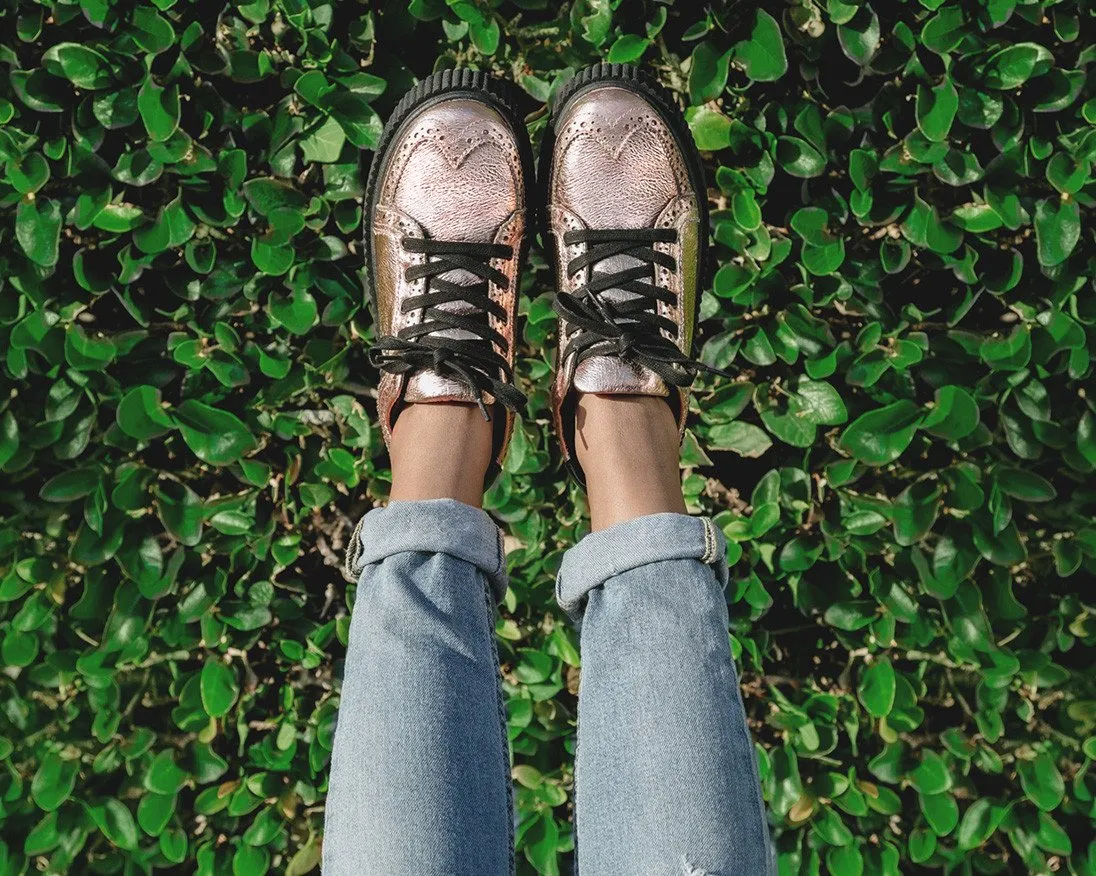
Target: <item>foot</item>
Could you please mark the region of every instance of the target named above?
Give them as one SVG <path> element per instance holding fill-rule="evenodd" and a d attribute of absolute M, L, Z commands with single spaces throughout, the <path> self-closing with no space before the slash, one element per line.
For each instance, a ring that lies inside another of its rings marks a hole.
<path fill-rule="evenodd" d="M 448 70 L 433 74 L 405 95 L 386 126 L 370 172 L 366 201 L 366 274 L 376 320 L 377 340 L 369 358 L 382 373 L 378 391 L 378 414 L 385 440 L 392 445 L 395 422 L 408 407 L 423 405 L 475 406 L 492 425 L 490 458 L 496 468 L 501 463 L 512 427 L 514 410 L 525 402 L 513 379 L 517 285 L 526 236 L 527 186 L 531 177 L 531 152 L 521 116 L 514 110 L 505 84 L 472 70 Z M 415 422 L 435 422 L 437 416 L 425 416 Z"/>
<path fill-rule="evenodd" d="M 586 478 L 587 495 L 592 531 L 598 531 L 635 518 L 658 513 L 687 513 L 682 493 L 679 459 L 679 433 L 674 413 L 662 398 L 647 395 L 582 393 L 578 397 L 576 409 L 575 458 Z"/>
<path fill-rule="evenodd" d="M 555 419 L 565 458 L 580 481 L 584 480 L 583 453 L 575 453 L 575 416 L 581 395 L 655 397 L 668 401 L 676 428 L 675 451 L 684 427 L 689 388 L 700 365 L 690 357 L 708 235 L 706 190 L 700 158 L 682 115 L 667 92 L 630 65 L 599 64 L 576 75 L 560 94 L 553 115 L 550 153 L 545 158 L 548 174 L 548 219 L 559 287 L 555 304 L 559 319 L 559 353 L 553 392 Z"/>

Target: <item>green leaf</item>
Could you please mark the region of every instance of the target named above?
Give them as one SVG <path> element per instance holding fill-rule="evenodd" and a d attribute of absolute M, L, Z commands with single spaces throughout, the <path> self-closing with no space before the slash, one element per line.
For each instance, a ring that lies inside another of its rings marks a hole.
<path fill-rule="evenodd" d="M 861 67 L 866 66 L 874 56 L 880 45 L 881 31 L 879 18 L 869 4 L 865 4 L 847 24 L 839 25 L 837 29 L 839 43 L 846 56 Z"/>
<path fill-rule="evenodd" d="M 52 267 L 58 262 L 61 215 L 60 205 L 53 199 L 20 200 L 16 211 L 15 224 L 16 238 L 23 251 L 32 262 L 43 267 Z"/>
<path fill-rule="evenodd" d="M 63 472 L 48 480 L 42 487 L 39 494 L 44 501 L 65 503 L 88 496 L 98 485 L 100 478 L 100 471 L 93 467 L 86 467 Z"/>
<path fill-rule="evenodd" d="M 767 12 L 759 8 L 755 14 L 754 22 L 749 38 L 736 44 L 734 50 L 736 62 L 742 66 L 749 80 L 764 82 L 774 81 L 782 77 L 788 69 L 788 64 L 779 23 Z"/>
<path fill-rule="evenodd" d="M 320 864 L 321 856 L 320 846 L 318 841 L 311 839 L 298 850 L 290 860 L 285 872 L 285 876 L 304 876 Z"/>
<path fill-rule="evenodd" d="M 181 829 L 166 829 L 159 836 L 159 849 L 168 861 L 174 863 L 182 863 L 186 856 L 187 850 L 187 836 Z"/>
<path fill-rule="evenodd" d="M 1070 837 L 1058 822 L 1044 812 L 1038 812 L 1036 818 L 1038 826 L 1037 841 L 1041 848 L 1055 855 L 1068 856 L 1072 855 L 1073 847 Z"/>
<path fill-rule="evenodd" d="M 221 717 L 227 714 L 236 700 L 239 690 L 235 674 L 224 662 L 215 658 L 209 658 L 204 665 L 200 677 L 200 689 L 202 706 L 211 717 Z"/>
<path fill-rule="evenodd" d="M 715 426 L 709 431 L 706 446 L 708 450 L 726 450 L 735 452 L 741 456 L 754 458 L 762 456 L 772 445 L 772 441 L 762 429 L 750 423 L 736 421 L 731 423 Z"/>
<path fill-rule="evenodd" d="M 932 51 L 941 54 L 947 54 L 958 45 L 965 35 L 966 16 L 959 6 L 944 5 L 942 9 L 926 21 L 921 31 L 921 42 Z"/>
<path fill-rule="evenodd" d="M 30 152 L 20 161 L 13 161 L 8 164 L 7 173 L 7 180 L 20 194 L 27 194 L 35 192 L 42 188 L 50 178 L 50 166 L 44 157 L 36 152 Z"/>
<path fill-rule="evenodd" d="M 1048 502 L 1057 498 L 1057 491 L 1052 483 L 1039 475 L 1028 470 L 1011 467 L 1004 467 L 996 470 L 996 479 L 1002 491 L 1007 495 L 1030 502 Z"/>
<path fill-rule="evenodd" d="M 174 428 L 174 423 L 163 407 L 160 390 L 146 385 L 138 385 L 129 390 L 119 404 L 116 414 L 116 420 L 120 429 L 129 436 L 144 441 L 165 434 Z"/>
<path fill-rule="evenodd" d="M 302 139 L 300 143 L 304 161 L 310 163 L 332 163 L 338 161 L 346 140 L 346 135 L 343 128 L 335 118 L 329 116 L 319 127 L 310 134 Z"/>
<path fill-rule="evenodd" d="M 609 33 L 612 22 L 612 11 L 608 0 L 579 0 L 575 4 L 572 13 L 572 21 L 577 16 L 580 26 L 580 33 L 583 39 L 595 47 L 601 46 L 605 41 Z"/>
<path fill-rule="evenodd" d="M 204 404 L 189 398 L 175 409 L 174 415 L 184 439 L 193 452 L 202 460 L 213 465 L 226 465 L 248 454 L 257 447 L 257 443 L 243 422 L 233 414 Z"/>
<path fill-rule="evenodd" d="M 828 872 L 842 876 L 861 876 L 864 872 L 864 862 L 862 852 L 855 844 L 850 843 L 843 846 L 832 846 L 827 849 L 826 856 L 826 861 Z"/>
<path fill-rule="evenodd" d="M 804 415 L 813 422 L 819 425 L 839 425 L 847 422 L 848 416 L 845 404 L 837 390 L 824 381 L 818 381 L 801 379 L 796 387 L 796 394 L 802 401 Z"/>
<path fill-rule="evenodd" d="M 1006 338 L 988 337 L 983 341 L 980 351 L 982 359 L 993 369 L 1007 372 L 1018 371 L 1026 367 L 1030 359 L 1032 351 L 1031 332 L 1027 325 L 1016 325 Z"/>
<path fill-rule="evenodd" d="M 846 846 L 853 841 L 852 833 L 835 810 L 829 806 L 825 806 L 819 810 L 812 826 L 813 832 L 826 844 L 833 846 Z"/>
<path fill-rule="evenodd" d="M 262 876 L 268 872 L 270 853 L 264 848 L 251 846 L 246 844 L 241 844 L 235 851 L 232 861 L 232 876 Z"/>
<path fill-rule="evenodd" d="M 142 252 L 153 255 L 181 246 L 187 242 L 194 234 L 197 226 L 185 209 L 181 191 L 177 197 L 164 206 L 153 223 L 135 230 L 133 237 L 134 242 Z"/>
<path fill-rule="evenodd" d="M 107 204 L 96 216 L 93 222 L 93 227 L 112 233 L 122 233 L 130 231 L 138 227 L 146 221 L 145 213 L 137 206 L 126 204 Z"/>
<path fill-rule="evenodd" d="M 791 228 L 804 239 L 806 243 L 816 247 L 824 247 L 834 242 L 834 236 L 828 227 L 829 217 L 825 210 L 817 207 L 800 207 L 792 216 L 790 222 Z"/>
<path fill-rule="evenodd" d="M 865 149 L 852 149 L 849 158 L 849 176 L 858 190 L 865 191 L 869 189 L 871 182 L 878 172 L 879 164 L 877 155 L 872 151 Z"/>
<path fill-rule="evenodd" d="M 174 757 L 170 750 L 164 750 L 157 754 L 150 765 L 144 779 L 144 787 L 151 792 L 162 795 L 174 795 L 186 780 L 186 774 L 176 765 Z"/>
<path fill-rule="evenodd" d="M 552 811 L 548 809 L 540 814 L 524 835 L 524 849 L 525 855 L 537 873 L 546 876 L 559 876 L 560 871 L 557 856 L 557 849 L 559 842 L 559 832 Z"/>
<path fill-rule="evenodd" d="M 368 103 L 364 96 L 354 93 L 337 93 L 325 102 L 332 116 L 342 127 L 348 141 L 357 148 L 373 149 L 378 145 L 383 127 L 381 119 Z"/>
<path fill-rule="evenodd" d="M 910 401 L 900 400 L 884 407 L 862 414 L 842 433 L 837 446 L 869 465 L 884 465 L 897 459 L 910 443 L 924 416 L 919 407 Z"/>
<path fill-rule="evenodd" d="M 272 177 L 258 177 L 246 181 L 241 188 L 248 202 L 256 212 L 265 217 L 269 217 L 277 211 L 286 209 L 303 212 L 308 203 L 307 197 L 295 187 L 286 181 Z"/>
<path fill-rule="evenodd" d="M 1037 202 L 1035 213 L 1035 228 L 1039 263 L 1046 267 L 1052 267 L 1060 264 L 1066 260 L 1075 248 L 1080 238 L 1080 208 L 1075 200 L 1064 198 L 1045 198 Z"/>
<path fill-rule="evenodd" d="M 118 799 L 108 797 L 102 804 L 90 807 L 89 811 L 93 820 L 105 837 L 119 849 L 130 851 L 137 849 L 139 836 L 132 812 Z"/>
<path fill-rule="evenodd" d="M 281 276 L 287 273 L 294 263 L 295 251 L 291 245 L 273 245 L 265 243 L 258 238 L 253 238 L 251 244 L 251 259 L 255 266 L 265 274 L 272 276 Z"/>
<path fill-rule="evenodd" d="M 804 244 L 802 251 L 802 263 L 810 274 L 821 277 L 833 274 L 843 263 L 845 259 L 845 249 L 844 240 L 840 239 L 833 243 L 820 247 Z"/>
<path fill-rule="evenodd" d="M 949 217 L 952 223 L 964 230 L 978 233 L 995 230 L 1002 227 L 1004 223 L 995 211 L 988 204 L 967 204 L 956 208 Z"/>
<path fill-rule="evenodd" d="M 962 245 L 963 235 L 961 231 L 952 227 L 941 220 L 937 208 L 926 203 L 919 196 L 914 198 L 914 205 L 900 227 L 903 236 L 916 246 L 926 248 L 940 254 L 951 254 Z"/>
<path fill-rule="evenodd" d="M 952 783 L 951 774 L 948 766 L 940 755 L 930 749 L 922 750 L 921 763 L 910 775 L 911 782 L 920 794 L 929 797 L 947 792 L 951 789 Z"/>
<path fill-rule="evenodd" d="M 109 63 L 105 57 L 97 51 L 79 43 L 66 42 L 51 46 L 42 56 L 42 62 L 46 69 L 67 79 L 79 88 L 93 90 L 109 88 L 113 82 Z"/>
<path fill-rule="evenodd" d="M 11 410 L 7 410 L 0 418 L 0 469 L 15 455 L 19 447 L 19 425 Z"/>
<path fill-rule="evenodd" d="M 1053 56 L 1048 49 L 1039 44 L 1031 42 L 1023 42 L 1010 45 L 993 54 L 987 61 L 983 71 L 984 83 L 987 87 L 998 90 L 1009 90 L 1021 86 L 1032 77 L 1047 72 L 1053 65 Z"/>
<path fill-rule="evenodd" d="M 469 21 L 469 32 L 473 45 L 481 54 L 489 56 L 495 54 L 499 46 L 501 31 L 498 21 L 494 16 L 486 15 L 479 20 Z"/>
<path fill-rule="evenodd" d="M 75 787 L 80 762 L 70 759 L 62 759 L 57 753 L 49 752 L 43 757 L 31 783 L 31 794 L 38 807 L 44 811 L 51 812 L 59 808 L 71 795 Z"/>
<path fill-rule="evenodd" d="M 168 20 L 153 8 L 142 6 L 138 6 L 133 9 L 131 20 L 134 28 L 133 38 L 146 52 L 157 54 L 170 48 L 174 41 L 176 36 L 171 24 Z"/>
<path fill-rule="evenodd" d="M 308 332 L 316 322 L 317 316 L 317 305 L 313 296 L 303 287 L 298 287 L 287 297 L 276 296 L 270 300 L 270 314 L 273 319 L 292 333 L 302 335 Z"/>
<path fill-rule="evenodd" d="M 732 211 L 738 226 L 747 231 L 754 231 L 761 227 L 762 221 L 761 210 L 752 191 L 746 190 L 737 191 L 732 200 Z"/>
<path fill-rule="evenodd" d="M 889 715 L 894 705 L 896 690 L 896 678 L 894 669 L 889 659 L 885 657 L 872 663 L 861 672 L 857 693 L 862 704 L 873 717 L 881 718 Z"/>
<path fill-rule="evenodd" d="M 929 481 L 918 481 L 901 492 L 892 507 L 892 516 L 894 524 L 895 540 L 900 546 L 908 546 L 920 542 L 931 529 L 939 511 L 941 488 Z"/>
<path fill-rule="evenodd" d="M 929 140 L 941 142 L 946 140 L 958 108 L 958 93 L 950 78 L 945 78 L 940 84 L 930 89 L 918 85 L 916 105 L 917 125 Z"/>
<path fill-rule="evenodd" d="M 885 657 L 871 664 L 860 675 L 860 681 L 856 693 L 870 715 L 880 718 L 888 716 L 894 705 L 895 679 L 894 670 L 889 659 Z"/>
<path fill-rule="evenodd" d="M 922 423 L 920 427 L 933 434 L 951 441 L 957 441 L 972 433 L 978 426 L 980 417 L 978 405 L 966 389 L 955 385 L 947 385 L 936 390 L 934 403 Z"/>
<path fill-rule="evenodd" d="M 994 801 L 989 798 L 981 798 L 974 801 L 963 814 L 959 827 L 958 836 L 959 848 L 965 850 L 975 849 L 983 845 L 996 830 L 1004 816 L 1004 810 Z"/>
<path fill-rule="evenodd" d="M 849 601 L 836 602 L 827 608 L 824 616 L 826 623 L 839 629 L 847 631 L 853 631 L 864 628 L 873 622 L 877 616 L 878 605 L 874 601 L 868 600 L 847 600 Z"/>
<path fill-rule="evenodd" d="M 747 287 L 755 279 L 755 274 L 745 267 L 732 263 L 727 263 L 720 267 L 713 280 L 713 290 L 716 295 L 722 298 L 732 298 Z"/>
<path fill-rule="evenodd" d="M 798 137 L 782 136 L 776 140 L 775 157 L 780 166 L 792 176 L 803 178 L 810 178 L 820 176 L 825 169 L 826 161 L 822 154 L 806 141 Z"/>
<path fill-rule="evenodd" d="M 688 83 L 690 102 L 696 106 L 716 99 L 723 93 L 727 83 L 732 50 L 720 51 L 712 41 L 705 40 L 697 45 L 691 53 Z"/>
<path fill-rule="evenodd" d="M 165 142 L 174 134 L 178 127 L 181 118 L 178 85 L 173 85 L 167 88 L 163 88 L 155 84 L 151 78 L 147 78 L 138 90 L 137 103 L 140 116 L 150 139 L 156 142 Z"/>
<path fill-rule="evenodd" d="M 1082 415 L 1079 421 L 1076 432 L 1076 447 L 1084 459 L 1091 465 L 1096 467 L 1096 415 L 1087 409 Z"/>
<path fill-rule="evenodd" d="M 728 147 L 730 143 L 731 120 L 719 111 L 706 107 L 690 108 L 687 114 L 690 128 L 697 146 L 702 151 L 717 151 Z"/>
<path fill-rule="evenodd" d="M 769 431 L 785 443 L 797 447 L 808 447 L 813 444 L 817 430 L 816 425 L 806 417 L 801 401 L 794 396 L 787 401 L 786 406 L 766 404 L 759 409 L 762 421 Z"/>
<path fill-rule="evenodd" d="M 1061 804 L 1065 796 L 1065 784 L 1062 776 L 1058 769 L 1053 757 L 1041 752 L 1034 760 L 1018 760 L 1017 771 L 1025 796 L 1040 809 L 1047 812 L 1054 810 Z"/>
<path fill-rule="evenodd" d="M 176 803 L 176 795 L 150 793 L 143 796 L 137 806 L 137 821 L 142 830 L 150 836 L 160 836 L 166 827 L 175 811 Z"/>
<path fill-rule="evenodd" d="M 610 63 L 632 63 L 640 60 L 651 44 L 651 40 L 632 34 L 623 34 L 613 44 L 609 52 L 608 59 Z"/>
<path fill-rule="evenodd" d="M 949 792 L 919 796 L 921 808 L 927 822 L 937 836 L 948 836 L 959 823 L 959 807 L 953 796 Z"/>

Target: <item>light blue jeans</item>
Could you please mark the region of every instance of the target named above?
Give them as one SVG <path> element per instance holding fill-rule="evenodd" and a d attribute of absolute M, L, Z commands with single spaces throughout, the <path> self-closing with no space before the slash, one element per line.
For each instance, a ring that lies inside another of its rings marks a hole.
<path fill-rule="evenodd" d="M 494 606 L 508 586 L 501 533 L 486 513 L 453 500 L 397 503 L 366 514 L 349 558 L 359 583 L 351 627 L 327 799 L 323 865 L 324 876 L 509 876 L 514 867 L 510 761 L 494 634 Z M 566 553 L 557 581 L 557 600 L 581 630 L 582 673 L 579 706 L 575 799 L 577 868 L 581 876 L 762 876 L 772 872 L 772 854 L 755 760 L 729 647 L 724 536 L 706 519 L 660 513 L 630 521 L 588 536 Z"/>

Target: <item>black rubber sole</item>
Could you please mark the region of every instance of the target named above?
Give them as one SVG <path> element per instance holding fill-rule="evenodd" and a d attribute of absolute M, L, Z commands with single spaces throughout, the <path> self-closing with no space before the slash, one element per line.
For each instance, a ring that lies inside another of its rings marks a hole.
<path fill-rule="evenodd" d="M 699 319 L 701 293 L 711 282 L 711 269 L 709 251 L 709 208 L 703 162 L 683 113 L 670 91 L 636 65 L 600 62 L 578 72 L 566 82 L 553 99 L 550 119 L 544 135 L 540 156 L 539 177 L 542 203 L 547 204 L 550 190 L 551 163 L 555 142 L 555 123 L 563 115 L 570 100 L 593 87 L 610 84 L 634 91 L 649 102 L 666 124 L 685 161 L 690 184 L 697 193 L 699 220 L 698 264 L 697 268 L 698 288 L 693 318 L 695 347 L 696 325 Z M 548 243 L 547 210 L 542 228 L 542 239 Z"/>
<path fill-rule="evenodd" d="M 461 68 L 455 68 L 435 72 L 408 91 L 396 106 L 384 127 L 369 170 L 364 200 L 365 210 L 363 221 L 365 281 L 375 326 L 378 318 L 374 270 L 374 257 L 370 225 L 375 207 L 378 185 L 388 161 L 390 147 L 405 123 L 423 109 L 442 100 L 457 98 L 467 98 L 479 100 L 495 108 L 510 126 L 515 136 L 522 165 L 525 185 L 526 232 L 518 256 L 518 278 L 523 270 L 530 238 L 537 227 L 539 213 L 535 199 L 529 196 L 535 192 L 535 164 L 524 116 L 518 108 L 521 93 L 510 83 L 482 72 Z"/>

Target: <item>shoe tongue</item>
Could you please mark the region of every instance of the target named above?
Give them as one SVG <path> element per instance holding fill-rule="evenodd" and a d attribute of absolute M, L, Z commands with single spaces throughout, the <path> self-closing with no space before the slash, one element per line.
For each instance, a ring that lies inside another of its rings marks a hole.
<path fill-rule="evenodd" d="M 440 375 L 432 369 L 426 368 L 417 372 L 409 379 L 404 398 L 405 402 L 471 402 L 476 400 L 478 394 L 462 382 Z M 479 277 L 465 269 L 459 268 L 440 275 L 436 278 L 467 287 L 481 281 Z M 447 302 L 436 306 L 437 310 L 460 315 L 480 314 L 480 310 L 464 300 Z M 462 340 L 476 340 L 478 336 L 468 330 L 457 328 L 448 328 L 431 332 L 431 336 Z"/>
<path fill-rule="evenodd" d="M 574 385 L 579 391 L 600 394 L 620 394 L 647 395 L 665 397 L 669 395 L 669 390 L 662 378 L 644 366 L 626 361 L 615 355 L 591 356 L 578 365 L 574 377 Z M 591 266 L 591 273 L 615 273 L 634 268 L 643 264 L 642 260 L 626 254 L 618 254 L 602 260 Z M 599 297 L 607 301 L 622 302 L 640 297 L 637 293 L 614 287 L 598 293 Z"/>
<path fill-rule="evenodd" d="M 465 287 L 471 286 L 480 281 L 479 277 L 464 269 L 457 269 L 438 275 L 438 278 Z M 459 315 L 468 315 L 478 313 L 479 309 L 464 300 L 447 302 L 436 306 L 436 310 Z M 430 334 L 434 336 L 465 340 L 474 340 L 478 336 L 464 329 L 452 328 L 435 331 Z"/>
<path fill-rule="evenodd" d="M 643 265 L 642 260 L 626 254 L 619 254 L 602 260 L 591 266 L 591 279 L 594 272 L 603 274 L 616 273 L 634 268 Z M 599 297 L 609 301 L 621 302 L 631 300 L 641 296 L 633 292 L 614 287 L 598 293 Z"/>

